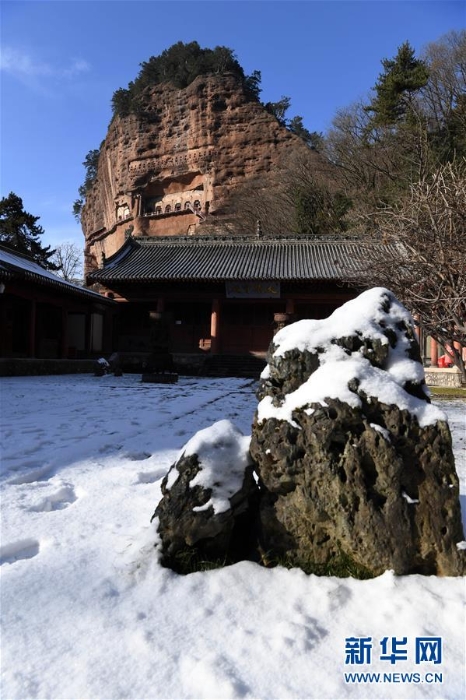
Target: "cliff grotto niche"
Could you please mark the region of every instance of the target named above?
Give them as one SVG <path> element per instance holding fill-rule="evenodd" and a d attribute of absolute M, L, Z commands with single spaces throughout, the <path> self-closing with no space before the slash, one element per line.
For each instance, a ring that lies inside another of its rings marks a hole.
<path fill-rule="evenodd" d="M 119 221 L 124 220 L 130 217 L 131 213 L 130 208 L 127 202 L 118 202 L 116 205 L 116 220 Z"/>
<path fill-rule="evenodd" d="M 206 219 L 213 196 L 212 175 L 195 170 L 172 176 L 146 177 L 146 184 L 141 184 L 125 194 L 121 193 L 114 199 L 113 225 L 107 230 L 103 227 L 88 238 L 86 249 L 86 271 L 97 269 L 102 253 L 108 258 L 119 250 L 126 240 L 125 232 L 128 226 L 128 221 L 132 220 L 133 224 L 132 236 L 156 236 L 189 235 L 195 234 L 197 227 Z"/>
<path fill-rule="evenodd" d="M 180 234 L 186 233 L 188 225 L 194 223 L 192 219 L 194 213 L 198 222 L 205 218 L 205 213 L 209 207 L 212 187 L 208 177 L 200 172 L 195 172 L 172 178 L 168 178 L 153 180 L 139 190 L 141 200 L 139 216 L 145 220 L 150 219 L 149 224 L 145 221 L 140 223 L 146 234 L 150 235 L 165 234 L 169 233 Z M 171 215 L 170 230 L 156 219 Z M 188 216 L 189 220 L 188 224 L 181 222 L 174 224 L 172 216 L 177 215 L 184 219 Z"/>

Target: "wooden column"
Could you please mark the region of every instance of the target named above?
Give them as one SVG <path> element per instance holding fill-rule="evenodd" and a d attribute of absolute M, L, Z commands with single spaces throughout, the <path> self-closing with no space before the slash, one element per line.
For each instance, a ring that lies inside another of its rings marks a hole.
<path fill-rule="evenodd" d="M 220 334 L 219 336 L 220 328 L 220 300 L 214 298 L 212 302 L 211 321 L 211 329 L 210 333 L 211 337 L 211 354 L 218 354 L 220 350 Z"/>
<path fill-rule="evenodd" d="M 85 317 L 85 350 L 86 358 L 91 357 L 92 345 L 91 340 L 92 336 L 91 319 L 91 311 L 87 310 Z"/>
<path fill-rule="evenodd" d="M 294 314 L 295 308 L 294 299 L 287 299 L 286 302 L 286 313 L 292 315 Z"/>
<path fill-rule="evenodd" d="M 29 348 L 28 353 L 29 357 L 34 358 L 36 357 L 36 301 L 32 299 L 31 304 L 30 316 L 29 333 Z"/>
<path fill-rule="evenodd" d="M 438 367 L 438 344 L 436 340 L 432 338 L 431 337 L 430 342 L 431 362 L 431 366 L 434 367 Z"/>
<path fill-rule="evenodd" d="M 68 358 L 68 313 L 66 308 L 62 308 L 61 319 L 62 325 L 61 342 L 60 355 L 61 359 Z"/>

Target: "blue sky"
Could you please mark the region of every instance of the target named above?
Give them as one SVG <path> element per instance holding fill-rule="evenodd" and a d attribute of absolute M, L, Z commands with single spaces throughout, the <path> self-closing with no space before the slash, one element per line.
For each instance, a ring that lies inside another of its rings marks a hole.
<path fill-rule="evenodd" d="M 43 241 L 55 245 L 67 239 L 83 246 L 82 234 L 70 211 L 84 177 L 83 159 L 89 150 L 99 147 L 111 117 L 110 101 L 114 91 L 136 77 L 141 63 L 179 41 L 198 41 L 203 48 L 225 45 L 233 49 L 247 74 L 256 69 L 262 71 L 262 101 L 275 101 L 286 95 L 292 99 L 288 117 L 301 115 L 307 129 L 325 132 L 337 110 L 368 94 L 381 71 L 381 59 L 395 56 L 398 47 L 407 39 L 417 52 L 449 31 L 466 27 L 466 0 L 255 0 L 28 0 L 1 0 L 1 197 L 13 191 L 22 198 L 26 210 L 35 215 L 45 230 Z"/>

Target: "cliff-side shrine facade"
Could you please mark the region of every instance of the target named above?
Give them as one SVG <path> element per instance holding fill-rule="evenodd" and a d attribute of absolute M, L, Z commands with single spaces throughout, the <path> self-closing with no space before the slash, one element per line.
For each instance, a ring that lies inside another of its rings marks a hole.
<path fill-rule="evenodd" d="M 101 266 L 103 260 L 118 251 L 130 235 L 149 237 L 160 236 L 194 235 L 200 224 L 207 221 L 213 197 L 212 174 L 208 171 L 186 170 L 186 160 L 173 163 L 173 158 L 167 158 L 163 164 L 164 170 L 171 167 L 169 174 L 165 172 L 155 176 L 149 175 L 144 183 L 135 185 L 132 190 L 114 198 L 114 210 L 113 224 L 93 232 L 87 237 L 86 256 L 86 267 L 88 271 Z M 129 164 L 130 169 L 137 177 L 139 165 L 143 165 L 144 169 L 153 167 L 153 163 L 136 161 Z"/>

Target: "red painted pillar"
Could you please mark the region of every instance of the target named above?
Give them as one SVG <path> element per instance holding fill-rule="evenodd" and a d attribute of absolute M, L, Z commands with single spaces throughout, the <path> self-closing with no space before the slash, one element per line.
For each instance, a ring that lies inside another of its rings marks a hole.
<path fill-rule="evenodd" d="M 211 354 L 218 354 L 220 350 L 220 301 L 217 299 L 213 299 L 212 303 L 211 320 L 211 329 L 210 333 L 211 337 Z"/>

